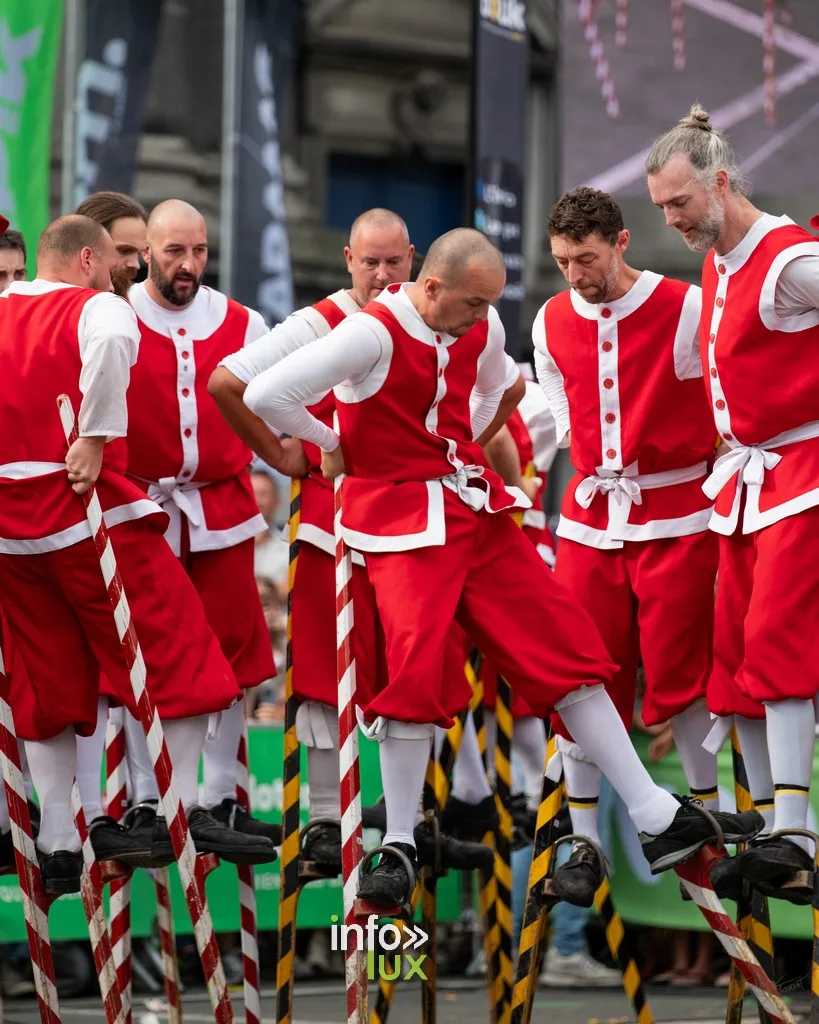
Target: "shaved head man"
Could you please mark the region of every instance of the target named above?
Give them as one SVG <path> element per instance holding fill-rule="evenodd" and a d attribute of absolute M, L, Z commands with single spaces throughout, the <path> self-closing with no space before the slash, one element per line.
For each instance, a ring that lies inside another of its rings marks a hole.
<path fill-rule="evenodd" d="M 394 212 L 381 208 L 374 208 L 360 215 L 352 224 L 349 245 L 345 247 L 344 252 L 348 270 L 354 279 L 350 293 L 360 307 L 378 295 L 390 282 L 408 280 L 414 250 L 405 221 Z"/>
<path fill-rule="evenodd" d="M 187 307 L 193 300 L 201 284 L 208 256 L 207 225 L 201 213 L 188 202 L 172 199 L 156 205 L 148 220 L 148 294 L 159 305 L 169 310 Z"/>

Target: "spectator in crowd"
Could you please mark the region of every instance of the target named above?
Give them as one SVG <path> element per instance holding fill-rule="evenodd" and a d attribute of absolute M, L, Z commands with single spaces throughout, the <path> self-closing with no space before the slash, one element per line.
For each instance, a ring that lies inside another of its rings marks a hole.
<path fill-rule="evenodd" d="M 281 504 L 281 500 L 276 481 L 270 473 L 262 469 L 252 469 L 251 480 L 259 510 L 268 525 L 267 529 L 256 537 L 255 556 L 255 573 L 257 580 L 262 579 L 271 582 L 276 588 L 282 600 L 286 599 L 289 556 L 287 544 L 281 534 L 277 521 L 277 512 Z"/>
<path fill-rule="evenodd" d="M 0 293 L 5 292 L 13 282 L 26 280 L 26 248 L 23 236 L 19 231 L 7 230 L 4 234 L 0 234 Z"/>

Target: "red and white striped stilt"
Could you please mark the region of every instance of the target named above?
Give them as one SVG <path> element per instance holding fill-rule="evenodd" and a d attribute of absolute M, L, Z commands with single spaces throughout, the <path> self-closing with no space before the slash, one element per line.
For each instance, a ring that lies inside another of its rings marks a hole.
<path fill-rule="evenodd" d="M 145 734 L 170 835 L 192 921 L 194 933 L 215 1018 L 218 1024 L 233 1024 L 233 1013 L 204 887 L 205 870 L 197 864 L 195 847 L 189 833 L 184 810 L 172 782 L 172 767 L 160 720 L 146 684 L 146 668 L 96 490 L 92 487 L 82 497 L 121 644 L 122 653 L 129 671 L 134 697 Z M 75 415 L 69 396 L 61 395 L 58 399 L 60 416 L 69 446 L 78 438 Z"/>
<path fill-rule="evenodd" d="M 126 1024 L 131 1024 L 132 1012 L 131 912 L 131 872 L 126 877 L 111 880 L 109 887 L 110 900 L 109 907 L 109 928 L 114 964 L 117 975 Z M 126 747 L 124 721 L 125 708 L 112 706 L 109 710 L 108 724 L 106 734 L 106 813 L 117 822 L 121 820 L 127 805 Z"/>
<path fill-rule="evenodd" d="M 776 63 L 775 59 L 776 49 L 775 39 L 776 19 L 776 0 L 764 0 L 763 25 L 763 69 L 764 91 L 764 108 L 766 124 L 772 127 L 776 124 Z"/>
<path fill-rule="evenodd" d="M 243 961 L 243 988 L 246 1024 L 260 1024 L 262 1017 L 261 1008 L 257 913 L 254 870 L 252 866 L 242 865 L 238 869 L 241 922 L 241 945 Z M 248 760 L 247 726 L 239 741 L 236 799 L 243 809 L 250 813 L 250 786 Z"/>
<path fill-rule="evenodd" d="M 334 521 L 336 593 L 337 660 L 340 790 L 344 922 L 349 925 L 359 923 L 356 910 L 356 895 L 363 852 L 358 735 L 356 708 L 356 667 L 352 641 L 354 624 L 351 553 L 342 536 L 341 525 L 343 476 L 335 479 L 334 502 Z M 356 939 L 350 931 L 345 959 L 345 972 L 348 1024 L 368 1024 L 366 953 L 357 947 Z"/>
<path fill-rule="evenodd" d="M 103 1004 L 108 1024 L 124 1024 L 124 1013 L 116 970 L 102 901 L 103 881 L 101 867 L 94 854 L 76 781 L 71 792 L 75 823 L 81 840 L 84 865 L 81 881 L 81 896 L 88 926 L 92 953 L 99 980 Z"/>
<path fill-rule="evenodd" d="M 615 40 L 618 47 L 623 48 L 627 46 L 628 38 L 629 4 L 629 0 L 617 0 L 615 20 L 615 27 L 616 31 Z"/>
<path fill-rule="evenodd" d="M 774 984 L 763 970 L 747 943 L 742 937 L 732 919 L 726 912 L 714 891 L 710 879 L 711 868 L 721 857 L 710 847 L 706 847 L 700 854 L 674 869 L 693 900 L 697 905 L 711 929 L 742 975 L 760 1005 L 774 1022 L 785 1024 L 795 1024 L 795 1019 L 779 994 Z"/>
<path fill-rule="evenodd" d="M 181 986 L 172 911 L 169 876 L 167 868 L 159 868 L 152 871 L 157 899 L 157 922 L 159 934 L 168 1019 L 169 1024 L 182 1024 Z"/>
<path fill-rule="evenodd" d="M 61 1024 L 61 1020 L 48 927 L 48 911 L 53 898 L 43 890 L 33 836 L 22 773 L 16 735 L 10 703 L 10 684 L 0 650 L 0 759 L 8 807 L 24 916 L 40 1015 L 42 1024 Z"/>
<path fill-rule="evenodd" d="M 589 52 L 594 64 L 595 74 L 600 84 L 601 93 L 606 105 L 606 112 L 611 119 L 618 119 L 620 112 L 620 105 L 616 93 L 608 62 L 606 58 L 591 0 L 577 0 L 578 14 L 584 29 L 584 35 L 589 47 Z"/>
<path fill-rule="evenodd" d="M 683 0 L 671 0 L 671 17 L 673 61 L 675 70 L 680 71 L 685 70 L 687 61 L 686 48 L 685 28 Z"/>

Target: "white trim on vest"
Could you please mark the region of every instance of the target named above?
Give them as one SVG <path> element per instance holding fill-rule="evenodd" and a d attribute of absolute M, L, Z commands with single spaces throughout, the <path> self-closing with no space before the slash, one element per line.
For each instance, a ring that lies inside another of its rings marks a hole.
<path fill-rule="evenodd" d="M 448 347 L 458 341 L 457 337 L 441 332 L 436 332 L 425 323 L 406 293 L 407 284 L 402 284 L 394 294 L 387 289 L 383 290 L 375 301 L 381 303 L 389 309 L 405 332 L 415 339 L 427 345 L 432 346 L 442 345 Z"/>
<path fill-rule="evenodd" d="M 363 552 L 383 552 L 406 551 L 433 546 L 442 546 L 446 539 L 446 526 L 444 512 L 443 485 L 440 480 L 425 481 L 428 493 L 427 524 L 425 530 L 411 534 L 387 535 L 373 535 L 349 529 L 342 524 L 342 534 L 345 541 L 350 547 Z"/>
<path fill-rule="evenodd" d="M 697 286 L 691 285 L 685 295 L 679 318 L 673 346 L 675 374 L 679 380 L 695 379 L 703 376 L 703 369 L 700 355 L 699 336 L 702 302 L 702 290 Z"/>
<path fill-rule="evenodd" d="M 353 319 L 370 329 L 377 337 L 381 346 L 381 356 L 363 381 L 354 384 L 348 381 L 336 386 L 333 390 L 336 399 L 345 404 L 353 404 L 374 396 L 383 385 L 389 372 L 393 351 L 393 339 L 387 327 L 376 316 L 360 311 L 347 318 L 345 323 Z"/>
<path fill-rule="evenodd" d="M 727 441 L 734 439 L 728 403 L 721 385 L 716 360 L 716 345 L 719 329 L 727 298 L 730 275 L 726 269 L 721 275 L 718 268 L 718 279 L 709 331 L 709 337 L 707 345 L 707 355 L 709 371 L 709 381 L 712 410 L 719 435 Z"/>
<path fill-rule="evenodd" d="M 629 291 L 619 298 L 608 302 L 596 304 L 590 303 L 583 299 L 575 289 L 570 289 L 570 296 L 573 308 L 583 318 L 589 320 L 599 320 L 601 311 L 604 307 L 610 310 L 613 319 L 623 319 L 635 311 L 649 299 L 664 277 L 651 271 L 643 270 Z"/>
<path fill-rule="evenodd" d="M 332 534 L 313 524 L 300 520 L 297 532 L 297 538 L 299 542 L 309 544 L 329 556 L 334 557 L 335 553 L 335 540 Z M 351 551 L 353 564 L 366 565 L 363 557 L 358 551 Z M 280 539 L 286 543 L 287 539 L 284 528 Z"/>
<path fill-rule="evenodd" d="M 151 299 L 147 292 L 146 283 L 142 282 L 131 287 L 128 294 L 128 299 L 142 323 L 156 333 L 171 338 L 180 327 L 184 329 L 191 342 L 195 339 L 207 339 L 220 328 L 226 319 L 228 308 L 228 298 L 222 293 L 204 286 L 200 287 L 190 305 L 181 311 L 165 310 Z"/>
<path fill-rule="evenodd" d="M 794 333 L 819 326 L 819 308 L 804 313 L 786 317 L 781 317 L 776 313 L 775 302 L 776 287 L 782 272 L 789 263 L 803 256 L 819 257 L 819 240 L 793 245 L 782 251 L 773 260 L 762 286 L 759 302 L 759 316 L 767 330 Z"/>
<path fill-rule="evenodd" d="M 45 537 L 29 539 L 16 539 L 0 538 L 0 553 L 20 555 L 40 554 L 64 549 L 91 537 L 91 529 L 86 519 L 77 524 Z M 159 506 L 147 498 L 109 508 L 103 514 L 104 522 L 109 529 L 122 523 L 139 519 L 161 512 Z"/>

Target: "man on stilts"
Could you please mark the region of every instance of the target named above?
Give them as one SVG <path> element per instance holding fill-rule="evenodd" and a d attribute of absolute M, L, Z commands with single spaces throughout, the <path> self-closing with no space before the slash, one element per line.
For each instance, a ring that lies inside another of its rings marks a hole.
<path fill-rule="evenodd" d="M 702 383 L 698 344 L 701 297 L 697 287 L 629 266 L 623 258 L 630 239 L 619 207 L 609 194 L 583 186 L 564 194 L 553 207 L 548 223 L 552 255 L 571 288 L 550 299 L 536 315 L 533 331 L 537 375 L 555 417 L 561 446 L 569 443 L 576 472 L 565 493 L 558 530 L 557 576 L 590 613 L 612 659 L 618 666 L 609 692 L 627 728 L 633 717 L 637 671 L 641 660 L 647 682 L 641 713 L 647 726 L 670 721 L 691 794 L 710 810 L 718 807 L 716 757 L 701 748 L 712 722 L 704 699 L 711 666 L 714 596 L 718 546 L 708 527 L 712 504 L 702 490 L 717 439 Z M 600 843 L 596 816 L 602 775 L 590 754 L 575 743 L 558 716 L 554 717 L 574 832 Z M 589 907 L 602 880 L 599 860 L 587 844 L 576 844 L 567 863 L 554 872 L 555 893 L 565 900 Z"/>
<path fill-rule="evenodd" d="M 485 466 L 477 441 L 495 415 L 506 381 L 503 327 L 491 304 L 500 297 L 506 280 L 502 255 L 480 232 L 460 228 L 439 238 L 430 248 L 417 283 L 389 286 L 362 312 L 351 315 L 329 335 L 293 353 L 255 379 L 244 394 L 249 407 L 273 427 L 321 447 L 323 474 L 330 479 L 346 471 L 342 525 L 346 542 L 364 554 L 384 633 L 390 682 L 359 712 L 363 729 L 381 744 L 381 767 L 387 813 L 386 842 L 417 864 L 413 826 L 435 725 L 451 726 L 443 683 L 443 654 L 453 621 L 460 623 L 540 718 L 556 706 L 575 739 L 590 752 L 624 800 L 641 835 L 644 852 L 655 873 L 689 859 L 715 837 L 708 820 L 685 797 L 680 800 L 656 786 L 638 758 L 606 689 L 615 670 L 587 612 L 557 581 L 507 512 L 531 505 L 520 489 L 510 490 Z M 389 908 L 408 901 L 414 886 L 399 858 L 384 854 L 375 869 L 361 880 L 359 896 Z M 336 388 L 341 437 L 307 410 L 311 396 Z M 720 817 L 729 842 L 756 835 L 762 819 L 755 813 Z"/>
<path fill-rule="evenodd" d="M 0 299 L 0 596 L 17 655 L 25 666 L 32 693 L 12 702 L 18 734 L 25 739 L 31 772 L 42 807 L 42 822 L 37 844 L 46 891 L 56 894 L 79 891 L 82 857 L 70 799 L 76 764 L 75 731 L 88 734 L 95 728 L 100 672 L 109 677 L 121 702 L 134 711 L 133 694 L 99 562 L 79 495 L 95 483 L 142 647 L 156 705 L 166 722 L 166 738 L 177 786 L 197 848 L 234 861 L 256 853 L 248 838 L 225 827 L 198 804 L 198 763 L 210 715 L 224 711 L 240 696 L 235 677 L 208 625 L 196 592 L 162 537 L 168 517 L 125 477 L 126 390 L 140 344 L 136 320 L 130 305 L 109 292 L 116 255 L 110 235 L 90 218 L 71 216 L 56 221 L 45 230 L 38 245 L 38 279 L 14 284 Z M 79 416 L 79 438 L 68 451 L 56 404 L 57 395 L 67 391 Z M 167 843 L 167 829 L 157 820 L 155 840 Z"/>
<path fill-rule="evenodd" d="M 748 186 L 729 140 L 711 124 L 708 113 L 698 106 L 655 143 L 645 164 L 651 198 L 693 251 L 704 252 L 701 351 L 706 391 L 724 447 L 704 490 L 716 502 L 710 528 L 720 535 L 713 670 L 708 687 L 708 708 L 720 718 L 712 744 L 715 748 L 736 724 L 752 795 L 766 819 L 766 831 L 806 827 L 815 744 L 815 696 L 819 688 L 819 635 L 815 627 L 819 580 L 811 555 L 819 528 L 819 372 L 811 344 L 819 340 L 819 241 L 788 218 L 764 214 L 748 200 Z M 734 886 L 741 875 L 773 895 L 796 871 L 813 869 L 812 843 L 802 836 L 758 842 L 731 863 Z"/>

